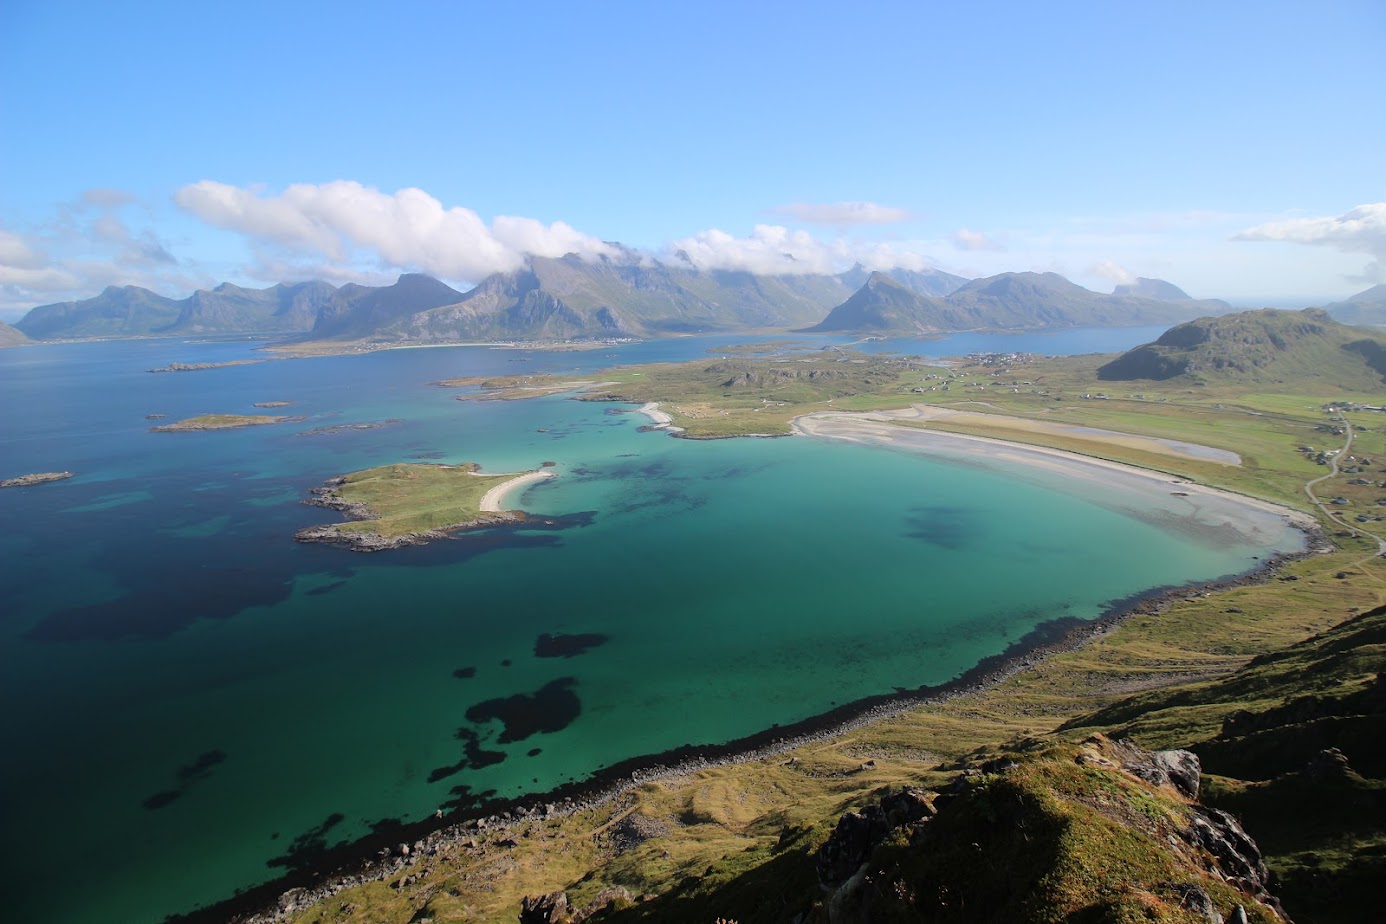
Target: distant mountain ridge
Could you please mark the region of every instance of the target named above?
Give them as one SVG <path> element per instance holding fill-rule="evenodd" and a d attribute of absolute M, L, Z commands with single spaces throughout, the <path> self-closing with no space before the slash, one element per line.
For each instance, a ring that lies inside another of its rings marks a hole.
<path fill-rule="evenodd" d="M 322 337 L 369 332 L 372 326 L 391 322 L 400 316 L 458 300 L 461 293 L 427 276 L 407 273 L 391 286 L 372 287 L 350 284 L 339 287 L 321 281 L 281 284 L 257 290 L 224 283 L 211 290 L 199 290 L 183 300 L 174 300 L 135 286 L 109 287 L 93 299 L 34 307 L 15 327 L 34 339 L 137 336 L 191 334 L 315 334 Z"/>
<path fill-rule="evenodd" d="M 971 281 L 939 271 L 896 269 L 872 272 L 858 266 L 842 273 L 760 275 L 742 271 L 698 269 L 683 254 L 664 262 L 620 248 L 613 257 L 533 257 L 523 269 L 489 276 L 465 293 L 423 274 L 404 274 L 390 286 L 334 285 L 320 281 L 285 283 L 259 290 L 226 283 L 177 301 L 135 286 L 111 287 L 92 299 L 36 307 L 14 326 L 33 339 L 186 335 L 253 334 L 307 342 L 367 342 L 376 344 L 665 336 L 690 333 L 792 328 L 812 330 L 916 334 L 977 329 L 1010 330 L 1170 323 L 1230 310 L 1225 302 L 1191 300 L 1173 284 L 1144 278 L 1109 295 L 1090 291 L 1054 273 L 1008 273 Z"/>
<path fill-rule="evenodd" d="M 1386 341 L 1367 330 L 1340 324 L 1319 308 L 1300 311 L 1264 309 L 1195 320 L 1175 326 L 1153 342 L 1135 347 L 1098 369 L 1099 379 L 1120 381 L 1186 378 L 1193 384 L 1214 384 L 1223 382 L 1293 384 L 1297 387 L 1328 385 L 1349 390 L 1376 391 L 1386 382 Z"/>
<path fill-rule="evenodd" d="M 1188 301 L 1192 300 L 1190 296 L 1177 286 L 1164 280 L 1142 277 L 1138 277 L 1133 283 L 1116 285 L 1112 294 L 1119 296 L 1134 296 L 1167 301 Z"/>
<path fill-rule="evenodd" d="M 743 271 L 701 270 L 683 261 L 665 263 L 628 253 L 617 258 L 583 259 L 573 255 L 560 258 L 532 258 L 528 267 L 513 273 L 492 275 L 453 304 L 422 312 L 374 332 L 377 340 L 558 339 L 582 337 L 645 336 L 760 328 L 779 328 L 814 323 L 850 294 L 854 283 L 867 273 L 858 267 L 841 274 L 758 275 Z M 889 272 L 910 284 L 932 291 L 949 291 L 966 280 L 940 272 L 916 272 L 902 269 Z"/>
<path fill-rule="evenodd" d="M 36 339 L 246 333 L 295 336 L 298 340 L 405 342 L 646 336 L 814 324 L 871 275 L 859 266 L 840 274 L 757 275 L 748 272 L 699 270 L 685 259 L 663 262 L 623 249 L 613 258 L 534 258 L 520 271 L 491 275 L 465 294 L 423 274 L 405 274 L 392 286 L 372 287 L 349 284 L 338 288 L 320 281 L 278 285 L 257 291 L 226 283 L 176 301 L 138 287 L 111 287 L 92 299 L 33 308 L 15 327 Z M 943 272 L 894 269 L 889 276 L 924 293 L 947 293 L 967 280 Z"/>
<path fill-rule="evenodd" d="M 1124 294 L 1101 294 L 1082 287 L 1055 273 L 1019 272 L 973 280 L 941 297 L 920 295 L 877 273 L 855 294 L 809 331 L 866 331 L 886 333 L 926 333 L 974 329 L 1026 329 L 1171 323 L 1205 314 L 1226 312 L 1231 306 L 1219 300 L 1192 300 L 1171 284 L 1158 280 L 1142 280 L 1141 290 L 1159 292 L 1161 297 Z"/>
<path fill-rule="evenodd" d="M 1325 310 L 1338 321 L 1345 324 L 1378 326 L 1386 324 L 1386 284 L 1380 284 L 1351 296 L 1343 301 L 1328 305 Z"/>

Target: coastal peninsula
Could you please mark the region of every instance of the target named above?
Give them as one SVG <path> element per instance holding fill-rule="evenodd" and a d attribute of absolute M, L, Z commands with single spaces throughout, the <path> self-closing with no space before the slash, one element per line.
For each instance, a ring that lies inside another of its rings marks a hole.
<path fill-rule="evenodd" d="M 208 414 L 182 420 L 173 423 L 150 428 L 150 432 L 180 432 L 235 429 L 280 423 L 292 419 L 286 416 L 219 414 Z"/>
<path fill-rule="evenodd" d="M 304 503 L 339 511 L 349 518 L 349 522 L 309 527 L 294 535 L 299 542 L 320 542 L 366 552 L 423 544 L 463 530 L 525 521 L 526 513 L 505 509 L 505 498 L 518 489 L 554 476 L 544 468 L 522 473 L 482 475 L 474 462 L 457 465 L 402 463 L 368 469 L 329 479 L 324 486 L 312 490 L 313 497 Z"/>
<path fill-rule="evenodd" d="M 24 475 L 9 479 L 0 480 L 0 488 L 29 486 L 73 478 L 75 473 L 64 471 L 62 472 L 36 473 Z"/>

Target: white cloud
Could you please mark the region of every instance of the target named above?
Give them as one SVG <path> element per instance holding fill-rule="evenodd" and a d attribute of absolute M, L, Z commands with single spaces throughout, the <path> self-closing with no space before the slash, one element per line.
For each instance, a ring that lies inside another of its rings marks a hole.
<path fill-rule="evenodd" d="M 859 262 L 868 269 L 906 268 L 923 271 L 933 264 L 922 255 L 888 243 L 852 241 L 840 238 L 832 241 L 823 241 L 804 231 L 793 231 L 778 225 L 756 225 L 748 237 L 736 237 L 718 229 L 711 229 L 669 244 L 670 251 L 682 254 L 693 266 L 705 270 L 733 270 L 772 275 L 829 274 L 842 271 Z"/>
<path fill-rule="evenodd" d="M 1133 284 L 1137 278 L 1136 274 L 1117 263 L 1110 260 L 1104 260 L 1088 268 L 1088 274 L 1108 280 L 1117 285 L 1126 285 Z"/>
<path fill-rule="evenodd" d="M 447 207 L 420 188 L 408 188 L 389 194 L 353 181 L 292 185 L 277 196 L 205 179 L 178 190 L 174 199 L 180 207 L 207 223 L 246 236 L 254 247 L 272 245 L 297 256 L 323 258 L 336 265 L 371 260 L 390 268 L 419 270 L 445 279 L 475 281 L 493 273 L 518 269 L 529 255 L 556 256 L 574 253 L 589 257 L 613 252 L 611 247 L 558 221 L 549 226 L 530 218 L 498 216 L 489 227 L 479 215 L 466 207 Z"/>
<path fill-rule="evenodd" d="M 968 251 L 994 251 L 1001 252 L 1006 250 L 1005 246 L 982 232 L 978 232 L 965 228 L 960 228 L 952 237 L 953 245 L 958 249 Z"/>
<path fill-rule="evenodd" d="M 0 228 L 0 268 L 32 270 L 43 267 L 47 261 L 46 257 L 23 237 Z"/>
<path fill-rule="evenodd" d="M 138 205 L 134 197 L 119 190 L 87 190 L 74 202 L 57 204 L 54 221 L 26 231 L 0 229 L 0 314 L 15 320 L 33 305 L 89 298 L 108 285 L 137 285 L 157 290 L 182 292 L 210 281 L 206 277 L 181 265 L 151 227 L 133 228 L 118 213 Z"/>
<path fill-rule="evenodd" d="M 784 215 L 801 222 L 822 225 L 841 226 L 896 223 L 910 220 L 913 216 L 909 210 L 865 201 L 850 201 L 835 203 L 793 203 L 773 208 L 771 212 Z"/>
<path fill-rule="evenodd" d="M 1259 225 L 1234 234 L 1232 240 L 1257 242 L 1276 241 L 1325 246 L 1348 254 L 1364 254 L 1376 258 L 1364 268 L 1362 276 L 1354 278 L 1363 281 L 1386 282 L 1386 202 L 1361 205 L 1337 218 L 1321 217 L 1288 219 Z"/>

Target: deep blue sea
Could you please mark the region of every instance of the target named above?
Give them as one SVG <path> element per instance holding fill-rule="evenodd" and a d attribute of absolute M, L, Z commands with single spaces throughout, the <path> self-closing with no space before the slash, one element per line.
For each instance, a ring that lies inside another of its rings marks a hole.
<path fill-rule="evenodd" d="M 767 337 L 653 341 L 571 353 L 473 347 L 414 349 L 150 375 L 158 365 L 264 357 L 255 343 L 164 340 L 46 345 L 0 351 L 0 476 L 70 469 L 69 481 L 0 491 L 0 742 L 0 811 L 11 850 L 3 872 L 14 921 L 153 923 L 277 876 L 313 846 L 355 839 L 391 819 L 414 821 L 487 795 L 509 799 L 550 790 L 632 757 L 740 738 L 872 696 L 946 682 L 1053 618 L 1094 618 L 1107 603 L 1148 589 L 1244 572 L 1276 547 L 1207 542 L 1006 472 L 883 449 L 807 438 L 687 441 L 648 431 L 629 407 L 552 398 L 476 403 L 430 383 L 449 377 L 546 371 L 583 372 L 617 364 L 701 358 L 723 346 Z M 488 530 L 427 546 L 369 555 L 293 542 L 294 531 L 336 515 L 301 503 L 312 487 L 337 474 L 396 461 L 476 462 L 493 473 L 527 470 L 551 460 L 557 476 L 516 498 L 552 525 Z M 1120 350 L 1156 337 L 1158 327 L 866 343 L 860 347 L 939 357 L 980 350 L 1070 353 Z M 150 433 L 150 414 L 253 413 L 262 401 L 286 401 L 299 422 L 228 432 Z M 377 429 L 306 433 L 318 427 L 388 421 Z M 565 651 L 547 651 L 547 635 L 569 636 Z M 803 337 L 812 346 L 853 340 Z"/>

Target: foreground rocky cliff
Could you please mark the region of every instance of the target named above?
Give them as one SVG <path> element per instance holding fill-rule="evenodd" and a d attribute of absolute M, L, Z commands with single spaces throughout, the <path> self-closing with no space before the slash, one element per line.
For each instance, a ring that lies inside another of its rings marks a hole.
<path fill-rule="evenodd" d="M 888 788 L 858 811 L 844 813 L 812 858 L 815 882 L 784 883 L 782 920 L 811 924 L 906 921 L 975 923 L 1036 921 L 1276 922 L 1285 919 L 1278 901 L 1268 890 L 1268 872 L 1257 845 L 1231 814 L 1198 803 L 1199 759 L 1187 750 L 1153 752 L 1097 734 L 1079 744 L 1046 749 L 1036 754 L 992 759 L 963 770 L 938 791 L 920 787 Z M 663 920 L 679 912 L 659 897 L 642 900 L 618 886 L 580 904 L 561 891 L 525 899 L 519 919 L 524 924 L 575 924 L 582 921 Z"/>

